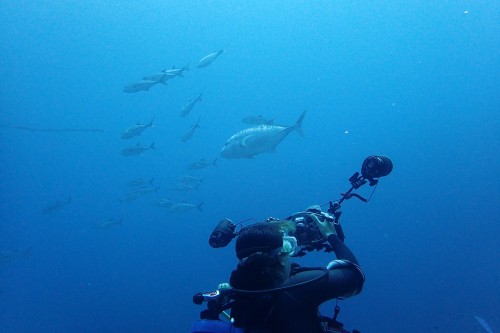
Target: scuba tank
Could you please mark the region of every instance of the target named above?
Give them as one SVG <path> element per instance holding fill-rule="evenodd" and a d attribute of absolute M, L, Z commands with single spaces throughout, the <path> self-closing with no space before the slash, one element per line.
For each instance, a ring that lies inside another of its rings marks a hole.
<path fill-rule="evenodd" d="M 232 323 L 220 320 L 203 319 L 197 320 L 193 322 L 192 329 L 192 333 L 244 333 L 244 329 L 233 327 Z"/>

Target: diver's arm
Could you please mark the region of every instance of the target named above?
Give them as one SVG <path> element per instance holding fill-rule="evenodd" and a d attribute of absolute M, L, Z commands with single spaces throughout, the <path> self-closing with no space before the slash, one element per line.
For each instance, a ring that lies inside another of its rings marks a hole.
<path fill-rule="evenodd" d="M 320 231 L 327 239 L 333 250 L 337 258 L 328 264 L 329 274 L 327 285 L 322 288 L 325 292 L 321 298 L 322 301 L 336 297 L 347 297 L 358 294 L 361 290 L 364 283 L 364 275 L 360 267 L 356 258 L 350 249 L 340 239 L 336 234 L 334 225 L 327 221 L 320 221 L 315 215 L 311 215 L 312 219 L 314 220 Z"/>
<path fill-rule="evenodd" d="M 333 224 L 327 221 L 321 222 L 315 215 L 311 215 L 323 236 L 326 237 L 332 248 L 335 253 L 337 259 L 332 261 L 328 264 L 325 278 L 321 278 L 313 283 L 308 284 L 284 293 L 289 301 L 294 300 L 302 304 L 309 304 L 313 306 L 317 306 L 329 300 L 337 298 L 345 298 L 353 296 L 360 292 L 364 283 L 364 274 L 358 265 L 358 261 L 351 251 L 340 239 L 336 234 Z M 286 285 L 296 285 L 306 281 L 310 281 L 326 273 L 324 268 L 322 269 L 305 269 L 293 275 L 286 281 Z"/>
<path fill-rule="evenodd" d="M 286 285 L 295 285 L 315 279 L 319 277 L 325 276 L 314 282 L 284 293 L 303 304 L 309 304 L 317 306 L 329 300 L 337 298 L 347 298 L 359 294 L 362 289 L 364 282 L 364 275 L 359 266 L 345 259 L 333 260 L 328 266 L 326 273 L 325 268 L 305 269 L 292 276 L 286 281 Z"/>
<path fill-rule="evenodd" d="M 325 294 L 331 293 L 330 295 L 336 294 L 340 291 L 340 297 L 349 297 L 358 294 L 361 290 L 363 286 L 365 278 L 356 258 L 352 252 L 340 239 L 337 235 L 332 234 L 327 238 L 336 255 L 337 259 L 330 262 L 327 267 L 329 271 L 328 287 L 325 288 L 330 291 Z"/>
<path fill-rule="evenodd" d="M 333 250 L 337 258 L 340 259 L 347 260 L 357 265 L 359 264 L 356 258 L 349 248 L 343 243 L 337 235 L 335 228 L 332 223 L 326 220 L 322 221 L 319 220 L 316 215 L 312 214 L 311 217 L 324 237 L 327 239 Z"/>
<path fill-rule="evenodd" d="M 357 265 L 359 265 L 359 264 L 356 258 L 352 252 L 340 239 L 336 234 L 332 234 L 327 237 L 327 239 L 333 250 L 338 260 L 339 259 L 347 260 Z"/>

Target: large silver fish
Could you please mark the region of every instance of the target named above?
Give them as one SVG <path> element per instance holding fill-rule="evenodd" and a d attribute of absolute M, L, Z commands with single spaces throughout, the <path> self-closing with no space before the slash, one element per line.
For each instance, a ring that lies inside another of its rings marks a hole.
<path fill-rule="evenodd" d="M 200 119 L 198 119 L 197 123 L 192 126 L 182 137 L 181 140 L 182 142 L 186 142 L 190 140 L 193 136 L 197 129 L 198 128 L 200 128 L 199 123 Z"/>
<path fill-rule="evenodd" d="M 186 105 L 182 107 L 181 114 L 182 118 L 183 117 L 189 114 L 192 110 L 197 102 L 202 101 L 202 99 L 201 98 L 203 93 L 199 93 L 201 94 L 196 98 L 194 100 L 190 100 Z"/>
<path fill-rule="evenodd" d="M 127 139 L 132 138 L 132 137 L 141 135 L 142 132 L 149 127 L 153 127 L 154 116 L 153 118 L 149 124 L 144 124 L 138 123 L 128 128 L 123 132 L 122 131 L 121 138 L 123 139 Z"/>
<path fill-rule="evenodd" d="M 270 152 L 274 152 L 277 145 L 283 141 L 291 131 L 297 131 L 302 137 L 303 135 L 301 127 L 306 111 L 304 111 L 293 126 L 263 125 L 246 129 L 239 132 L 230 137 L 223 147 L 221 153 L 222 156 L 229 159 L 250 158 L 261 153 Z"/>
<path fill-rule="evenodd" d="M 145 81 L 136 82 L 128 85 L 124 87 L 123 92 L 128 93 L 133 93 L 143 91 L 149 91 L 150 88 L 159 83 L 160 82 L 156 81 L 144 80 Z"/>
<path fill-rule="evenodd" d="M 152 145 L 146 146 L 141 146 L 140 143 L 137 143 L 137 145 L 132 147 L 126 148 L 121 151 L 121 155 L 126 156 L 130 156 L 139 155 L 148 150 L 151 149 L 155 150 L 154 143 L 154 142 L 150 144 Z"/>
<path fill-rule="evenodd" d="M 199 62 L 197 66 L 198 68 L 202 68 L 207 66 L 211 64 L 218 56 L 224 52 L 224 51 L 222 48 L 221 50 L 211 53 L 202 58 Z"/>

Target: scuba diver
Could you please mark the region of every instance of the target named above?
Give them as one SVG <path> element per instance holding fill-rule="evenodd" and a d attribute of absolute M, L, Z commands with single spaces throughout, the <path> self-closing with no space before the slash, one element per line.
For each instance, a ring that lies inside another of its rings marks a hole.
<path fill-rule="evenodd" d="M 284 290 L 256 296 L 251 293 L 236 294 L 234 303 L 231 308 L 231 316 L 234 320 L 234 326 L 245 328 L 245 332 L 286 332 L 290 333 L 323 332 L 326 324 L 318 314 L 318 307 L 326 301 L 337 298 L 346 298 L 356 295 L 361 291 L 364 281 L 364 275 L 355 256 L 337 235 L 334 226 L 326 220 L 321 221 L 316 214 L 309 214 L 337 257 L 324 268 L 302 268 L 296 264 L 291 263 L 290 258 L 297 250 L 297 242 L 295 237 L 287 236 L 287 229 L 294 228 L 290 221 L 276 221 L 260 223 L 242 231 L 236 242 L 236 255 L 240 261 L 230 278 L 230 285 L 238 290 L 246 290 L 250 291 L 282 288 Z M 306 211 L 318 213 L 319 206 L 310 208 Z"/>
<path fill-rule="evenodd" d="M 210 236 L 209 243 L 212 248 L 226 247 L 237 236 L 235 248 L 239 263 L 230 276 L 229 283 L 221 284 L 217 291 L 195 294 L 192 299 L 197 305 L 207 301 L 207 309 L 200 313 L 201 320 L 194 321 L 192 333 L 319 333 L 336 332 L 349 333 L 337 319 L 340 308 L 336 305 L 333 317 L 321 316 L 319 312 L 320 305 L 330 300 L 347 298 L 360 294 L 365 280 L 364 274 L 355 256 L 344 242 L 345 236 L 339 221 L 341 203 L 345 200 L 355 197 L 365 202 L 370 201 L 351 191 L 369 182 L 371 187 L 377 185 L 379 177 L 388 175 L 392 169 L 392 162 L 384 156 L 370 156 L 363 163 L 361 176 L 357 172 L 349 179 L 352 188 L 344 193 L 339 201 L 330 202 L 328 213 L 321 211 L 320 205 L 315 205 L 281 220 L 272 218 L 241 228 L 237 233 L 235 224 L 229 219 L 221 220 Z M 303 267 L 291 262 L 291 257 L 303 256 L 312 251 L 334 252 L 335 256 L 325 267 Z M 229 321 L 219 320 L 219 314 L 224 314 Z M 354 329 L 351 333 L 360 333 Z"/>

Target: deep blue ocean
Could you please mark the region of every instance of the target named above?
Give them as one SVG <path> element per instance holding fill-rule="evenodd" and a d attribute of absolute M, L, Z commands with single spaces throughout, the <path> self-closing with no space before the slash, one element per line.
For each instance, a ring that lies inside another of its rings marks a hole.
<path fill-rule="evenodd" d="M 0 215 L 0 333 L 187 332 L 204 307 L 191 303 L 194 293 L 216 289 L 237 265 L 233 243 L 222 249 L 212 249 L 206 240 L 219 220 L 227 216 L 236 223 L 247 219 L 284 218 L 313 204 L 326 204 L 350 188 L 349 179 L 368 155 L 387 155 L 395 164 L 391 174 L 382 178 L 368 204 L 353 198 L 342 203 L 342 221 L 348 245 L 356 255 L 367 277 L 362 294 L 341 302 L 340 321 L 363 332 L 488 332 L 475 315 L 497 333 L 500 329 L 500 89 L 500 2 L 479 0 L 409 1 L 20 1 L 0 3 Z M 303 139 L 293 131 L 278 146 L 275 153 L 260 154 L 250 159 L 224 159 L 219 153 L 229 136 L 252 125 L 241 122 L 244 117 L 261 115 L 279 125 L 292 126 L 304 110 Z M 183 74 L 139 92 L 125 93 L 123 88 L 159 71 L 189 66 Z M 305 266 L 327 265 L 334 255 L 314 251 L 296 261 Z M 126 183 L 139 178 L 152 179 L 153 192 L 129 196 L 134 189 Z M 186 174 L 204 179 L 197 189 L 181 192 L 176 183 Z M 156 204 L 161 200 L 203 206 L 183 212 L 172 212 Z M 148 124 L 154 117 L 153 126 L 131 139 L 121 139 L 122 132 L 137 123 Z M 155 148 L 136 156 L 121 156 L 122 149 L 153 144 Z M 223 48 L 224 52 L 207 67 L 197 68 L 200 58 Z M 202 159 L 217 162 L 200 170 L 189 171 L 186 166 Z M 182 107 L 202 93 L 202 98 L 188 115 L 181 117 Z M 199 127 L 187 143 L 180 138 L 199 120 Z M 368 198 L 374 188 L 366 185 L 355 192 Z M 333 314 L 334 301 L 322 306 L 324 314 Z M 122 220 L 120 224 L 103 227 L 105 222 Z"/>

